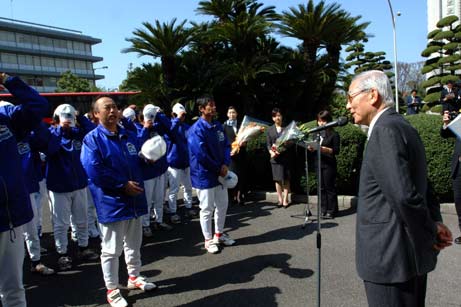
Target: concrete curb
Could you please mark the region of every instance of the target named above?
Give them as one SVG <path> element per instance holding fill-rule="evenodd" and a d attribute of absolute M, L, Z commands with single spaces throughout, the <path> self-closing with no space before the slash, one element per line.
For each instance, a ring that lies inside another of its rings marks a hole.
<path fill-rule="evenodd" d="M 357 196 L 342 195 L 338 195 L 338 205 L 340 210 L 346 210 L 352 208 L 356 208 L 357 204 Z M 254 191 L 250 195 L 258 199 L 263 198 L 267 200 L 275 203 L 278 201 L 276 192 Z M 440 203 L 441 209 L 442 214 L 456 214 L 454 203 Z M 307 196 L 300 194 L 291 194 L 291 201 L 295 203 L 307 203 Z M 309 203 L 313 204 L 317 203 L 317 195 L 309 195 Z"/>

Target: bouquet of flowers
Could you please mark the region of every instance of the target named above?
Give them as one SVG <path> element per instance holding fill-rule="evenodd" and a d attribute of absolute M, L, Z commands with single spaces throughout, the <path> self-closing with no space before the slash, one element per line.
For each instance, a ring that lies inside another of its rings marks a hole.
<path fill-rule="evenodd" d="M 238 153 L 240 149 L 242 143 L 255 139 L 258 136 L 263 133 L 265 129 L 270 125 L 263 121 L 255 119 L 246 115 L 245 115 L 236 137 L 235 141 L 231 145 L 231 155 Z"/>
<path fill-rule="evenodd" d="M 296 125 L 295 121 L 293 121 L 287 126 L 286 126 L 278 138 L 276 139 L 275 144 L 272 145 L 272 150 L 276 152 L 281 153 L 287 149 L 293 142 L 294 141 L 304 137 L 304 133 L 300 131 Z"/>

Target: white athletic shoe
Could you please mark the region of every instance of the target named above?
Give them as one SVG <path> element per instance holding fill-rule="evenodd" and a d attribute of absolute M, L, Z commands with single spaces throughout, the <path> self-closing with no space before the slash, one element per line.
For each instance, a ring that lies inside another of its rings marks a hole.
<path fill-rule="evenodd" d="M 109 304 L 113 307 L 124 307 L 128 306 L 128 304 L 121 294 L 119 289 L 114 289 L 107 293 L 107 300 Z"/>
<path fill-rule="evenodd" d="M 158 287 L 153 283 L 151 282 L 147 282 L 143 276 L 137 276 L 133 281 L 130 277 L 128 280 L 127 284 L 127 288 L 131 290 L 134 289 L 140 289 L 144 291 L 149 291 L 154 289 Z"/>
<path fill-rule="evenodd" d="M 213 240 L 214 240 L 216 244 L 221 244 L 227 246 L 231 246 L 235 244 L 236 242 L 236 241 L 230 238 L 227 234 L 224 233 L 218 238 L 216 234 L 214 236 Z"/>
<path fill-rule="evenodd" d="M 219 247 L 216 241 L 212 239 L 210 240 L 205 241 L 205 249 L 209 252 L 207 253 L 215 254 L 219 252 Z"/>

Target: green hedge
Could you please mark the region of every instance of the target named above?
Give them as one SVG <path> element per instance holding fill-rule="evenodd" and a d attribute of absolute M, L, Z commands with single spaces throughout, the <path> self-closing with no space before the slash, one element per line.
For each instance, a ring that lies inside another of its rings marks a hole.
<path fill-rule="evenodd" d="M 405 118 L 416 128 L 420 135 L 425 147 L 429 178 L 436 193 L 442 201 L 452 201 L 453 197 L 452 192 L 452 185 L 450 175 L 450 163 L 454 145 L 454 139 L 443 139 L 440 135 L 440 129 L 442 125 L 442 117 L 438 115 L 419 114 L 408 116 Z"/>
<path fill-rule="evenodd" d="M 452 189 L 450 175 L 450 164 L 454 143 L 454 139 L 444 139 L 440 137 L 441 116 L 437 115 L 418 114 L 405 117 L 418 130 L 425 147 L 429 177 L 435 191 L 442 201 L 452 201 Z M 337 157 L 338 167 L 337 187 L 339 195 L 356 195 L 364 145 L 366 140 L 366 135 L 355 125 L 350 124 L 336 129 L 341 139 L 341 151 Z M 269 157 L 266 148 L 266 135 L 262 134 L 257 140 L 249 142 L 247 149 L 248 153 L 248 183 L 250 189 L 274 190 Z M 295 192 L 305 193 L 305 153 L 303 147 L 298 147 L 295 154 L 296 164 L 295 175 L 293 179 L 292 186 Z M 313 169 L 313 155 L 310 153 L 309 166 L 309 189 L 312 196 L 316 191 L 316 184 L 315 173 Z M 304 131 L 316 126 L 315 120 L 299 126 Z"/>

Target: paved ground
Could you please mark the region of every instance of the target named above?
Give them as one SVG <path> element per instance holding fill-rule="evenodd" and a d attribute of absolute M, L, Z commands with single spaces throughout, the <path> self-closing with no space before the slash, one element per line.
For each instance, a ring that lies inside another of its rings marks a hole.
<path fill-rule="evenodd" d="M 257 200 L 245 206 L 234 206 L 230 208 L 227 220 L 227 231 L 237 242 L 236 246 L 224 248 L 218 255 L 207 254 L 204 249 L 198 219 L 179 225 L 171 232 L 155 232 L 153 238 L 145 241 L 142 251 L 143 273 L 160 287 L 149 294 L 138 291 L 124 291 L 129 303 L 136 307 L 145 306 L 311 306 L 317 306 L 318 250 L 316 246 L 316 224 L 312 223 L 302 230 L 304 204 L 294 205 L 287 209 L 276 208 L 270 198 Z M 354 259 L 355 212 L 350 208 L 343 208 L 339 218 L 322 222 L 321 276 L 322 294 L 321 306 L 366 306 L 363 285 L 356 275 Z M 104 287 L 99 262 L 76 265 L 75 270 L 48 277 L 32 275 L 26 269 L 24 279 L 29 307 L 60 306 L 95 306 L 106 305 Z M 437 270 L 429 275 L 427 305 L 433 307 L 461 306 L 461 246 L 453 246 L 440 254 Z M 455 231 L 456 216 L 444 213 L 445 222 Z M 51 251 L 42 258 L 48 265 L 57 260 Z M 48 232 L 44 239 L 46 247 L 52 247 L 52 238 Z M 126 272 L 121 264 L 121 283 L 126 284 Z M 50 232 L 50 225 L 46 224 L 45 230 Z"/>

